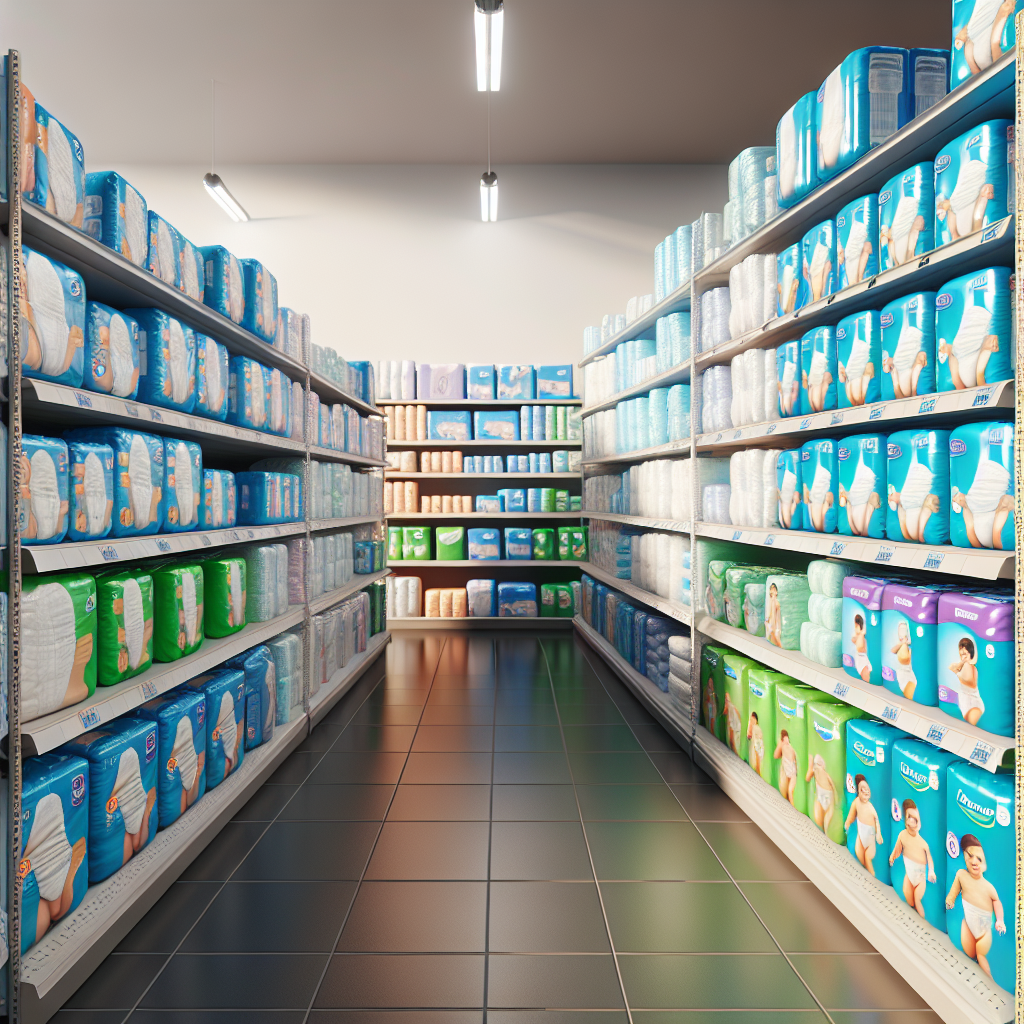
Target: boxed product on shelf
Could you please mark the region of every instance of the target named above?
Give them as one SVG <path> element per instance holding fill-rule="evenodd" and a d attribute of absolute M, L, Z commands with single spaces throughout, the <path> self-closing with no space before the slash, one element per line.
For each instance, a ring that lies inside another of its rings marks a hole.
<path fill-rule="evenodd" d="M 99 572 L 95 578 L 97 620 L 97 683 L 102 686 L 115 685 L 150 668 L 153 663 L 154 611 L 154 588 L 152 576 L 143 569 L 116 571 Z"/>
<path fill-rule="evenodd" d="M 403 526 L 402 555 L 402 560 L 431 560 L 431 540 L 429 527 Z M 474 531 L 470 531 L 471 536 Z"/>
<path fill-rule="evenodd" d="M 214 245 L 199 248 L 205 263 L 205 286 L 203 302 L 236 324 L 242 325 L 245 310 L 245 291 L 240 261 L 223 246 Z"/>
<path fill-rule="evenodd" d="M 183 239 L 179 232 L 163 218 L 149 208 L 148 213 L 148 224 L 149 240 L 147 268 L 154 275 L 173 288 L 181 290 L 181 251 Z"/>
<path fill-rule="evenodd" d="M 465 560 L 465 528 L 458 526 L 436 527 L 436 543 L 435 547 L 437 560 Z"/>
<path fill-rule="evenodd" d="M 466 397 L 472 400 L 494 400 L 496 396 L 496 382 L 495 369 L 494 365 L 472 364 L 466 364 Z"/>
<path fill-rule="evenodd" d="M 263 341 L 272 343 L 276 334 L 278 305 L 276 279 L 264 265 L 255 259 L 242 259 L 238 261 L 242 274 L 244 293 L 244 310 L 241 325 Z"/>
<path fill-rule="evenodd" d="M 881 397 L 880 377 L 881 373 L 881 314 L 876 310 L 867 310 L 842 318 L 836 328 L 839 374 L 839 409 L 876 403 Z"/>
<path fill-rule="evenodd" d="M 133 318 L 106 305 L 89 301 L 86 308 L 86 322 L 83 385 L 91 390 L 133 400 L 138 390 L 140 366 L 139 339 L 139 325 Z"/>
<path fill-rule="evenodd" d="M 182 322 L 158 309 L 141 308 L 125 310 L 138 322 L 140 376 L 138 392 L 139 401 L 188 413 L 194 410 L 196 386 L 196 340 L 194 331 Z"/>
<path fill-rule="evenodd" d="M 69 455 L 67 445 L 64 440 L 25 434 L 22 443 L 22 493 L 19 505 L 19 532 L 23 544 L 55 544 L 63 541 L 68 529 L 69 497 Z M 97 482 L 94 474 L 91 482 L 94 490 Z"/>
<path fill-rule="evenodd" d="M 293 632 L 285 632 L 266 643 L 274 661 L 277 687 L 276 702 L 276 725 L 284 725 L 293 720 L 301 713 L 304 690 L 302 644 L 300 637 Z"/>
<path fill-rule="evenodd" d="M 536 396 L 535 373 L 533 365 L 495 365 L 497 385 L 497 398 L 501 400 L 509 400 L 520 399 L 533 400 Z"/>
<path fill-rule="evenodd" d="M 841 439 L 837 451 L 839 463 L 839 498 L 838 529 L 841 534 L 879 538 L 884 537 L 888 493 L 886 483 L 887 461 L 887 437 L 882 434 L 864 434 Z"/>
<path fill-rule="evenodd" d="M 208 791 L 219 785 L 242 764 L 244 759 L 245 707 L 246 688 L 244 671 L 222 668 L 187 681 L 183 687 L 203 694 L 205 698 L 205 762 Z"/>
<path fill-rule="evenodd" d="M 473 430 L 475 440 L 482 440 L 492 439 L 501 440 L 520 440 L 520 416 L 515 410 L 490 410 L 482 411 L 478 410 L 473 413 Z"/>
<path fill-rule="evenodd" d="M 511 560 L 532 560 L 532 530 L 528 527 L 506 527 L 504 530 L 505 558 Z"/>
<path fill-rule="evenodd" d="M 485 514 L 496 514 L 505 511 L 503 500 L 501 494 L 495 495 L 476 495 L 474 499 L 474 512 Z"/>
<path fill-rule="evenodd" d="M 466 370 L 465 364 L 440 364 L 418 363 L 416 367 L 416 397 L 421 400 L 464 400 L 466 396 L 465 378 Z"/>
<path fill-rule="evenodd" d="M 838 290 L 850 287 L 878 274 L 880 249 L 879 234 L 879 214 L 880 194 L 872 193 L 854 200 L 842 208 L 836 216 L 838 279 Z"/>
<path fill-rule="evenodd" d="M 467 441 L 472 439 L 472 425 L 470 412 L 466 410 L 430 410 L 427 415 L 428 439 L 433 440 L 444 440 Z"/>
<path fill-rule="evenodd" d="M 497 582 L 492 579 L 477 579 L 467 581 L 466 587 L 468 604 L 468 615 L 472 617 L 494 617 L 498 616 L 497 593 Z"/>
<path fill-rule="evenodd" d="M 825 694 L 820 694 L 821 699 L 810 702 L 807 709 L 808 766 L 805 778 L 808 784 L 809 816 L 828 837 L 838 844 L 846 842 L 845 821 L 848 801 L 846 788 L 847 760 L 846 728 L 849 721 L 865 717 L 864 712 L 836 701 Z"/>
<path fill-rule="evenodd" d="M 836 383 L 838 379 L 837 345 L 835 328 L 826 326 L 808 331 L 800 340 L 800 373 L 799 412 L 803 416 L 839 407 Z M 766 415 L 759 419 L 752 417 L 746 422 L 759 422 L 773 417 Z M 764 394 L 763 385 L 759 393 Z"/>
<path fill-rule="evenodd" d="M 887 482 L 889 497 L 886 519 L 886 536 L 891 539 L 936 545 L 948 543 L 950 534 L 950 507 L 946 497 L 949 493 L 949 430 L 908 430 L 890 434 L 887 443 Z"/>
<path fill-rule="evenodd" d="M 536 368 L 536 384 L 537 398 L 569 399 L 573 394 L 573 373 L 571 364 L 543 365 Z"/>
<path fill-rule="evenodd" d="M 307 315 L 298 313 L 290 308 L 279 306 L 278 328 L 275 333 L 274 346 L 299 362 L 304 362 L 302 337 L 303 339 L 304 321 Z"/>
<path fill-rule="evenodd" d="M 168 532 L 180 532 L 194 530 L 199 523 L 199 508 L 203 494 L 203 474 L 201 446 L 193 442 L 164 438 L 164 479 L 165 509 L 163 531 Z"/>
<path fill-rule="evenodd" d="M 540 616 L 545 617 L 572 618 L 575 610 L 575 604 L 571 584 L 543 584 L 540 589 L 541 600 L 540 605 Z"/>
<path fill-rule="evenodd" d="M 499 617 L 537 617 L 538 613 L 536 584 L 532 583 L 502 582 L 497 584 L 497 604 Z"/>
<path fill-rule="evenodd" d="M 246 623 L 247 590 L 246 581 L 246 560 L 242 557 L 231 556 L 204 560 L 200 563 L 203 574 L 203 600 L 204 632 L 207 637 L 216 638 L 227 636 L 242 629 Z"/>
<path fill-rule="evenodd" d="M 424 606 L 424 617 L 459 618 L 468 617 L 467 597 L 465 588 L 432 588 L 425 591 Z"/>
<path fill-rule="evenodd" d="M 147 265 L 149 248 L 148 209 L 144 197 L 116 171 L 88 172 L 85 177 L 85 189 L 83 230 L 92 237 L 142 268 Z"/>
<path fill-rule="evenodd" d="M 396 576 L 389 576 L 386 581 L 388 588 L 388 607 L 390 616 L 397 618 L 418 617 L 422 616 L 422 580 L 418 577 Z"/>
<path fill-rule="evenodd" d="M 110 531 L 113 509 L 114 489 L 113 471 L 115 454 L 109 445 L 74 440 L 67 445 L 69 514 L 68 521 L 68 538 L 74 542 L 104 538 Z M 23 487 L 32 488 L 31 476 L 23 476 Z M 28 435 L 23 438 L 23 451 L 27 451 Z M 40 467 L 41 477 L 46 475 L 47 467 Z M 37 480 L 36 498 L 42 496 Z M 34 466 L 29 458 L 29 472 Z"/>
<path fill-rule="evenodd" d="M 533 560 L 554 560 L 556 556 L 555 531 L 550 528 L 534 528 L 531 532 L 531 556 Z"/>
<path fill-rule="evenodd" d="M 501 505 L 501 511 L 510 513 L 527 512 L 526 490 L 522 488 L 503 488 L 498 490 L 498 495 Z"/>
<path fill-rule="evenodd" d="M 473 528 L 468 530 L 468 559 L 473 560 L 499 560 L 501 556 L 501 536 L 499 530 L 487 528 Z"/>
<path fill-rule="evenodd" d="M 81 276 L 68 267 L 24 246 L 24 272 L 20 302 L 22 326 L 22 371 L 26 376 L 50 380 L 73 387 L 81 386 L 84 373 L 84 350 L 86 323 L 86 292 Z"/>
<path fill-rule="evenodd" d="M 25 195 L 25 199 L 42 207 L 70 226 L 83 228 L 85 189 L 84 151 L 80 140 L 39 103 L 35 101 L 34 163 L 34 188 Z"/>

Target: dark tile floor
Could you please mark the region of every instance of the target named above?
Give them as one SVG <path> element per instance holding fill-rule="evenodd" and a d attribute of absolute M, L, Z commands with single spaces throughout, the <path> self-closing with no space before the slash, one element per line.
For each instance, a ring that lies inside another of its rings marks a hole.
<path fill-rule="evenodd" d="M 523 634 L 400 634 L 377 664 L 252 799 L 57 1015 L 57 1024 L 486 1024 L 934 1024 L 939 1018 L 668 736 L 590 650 L 569 636 Z"/>

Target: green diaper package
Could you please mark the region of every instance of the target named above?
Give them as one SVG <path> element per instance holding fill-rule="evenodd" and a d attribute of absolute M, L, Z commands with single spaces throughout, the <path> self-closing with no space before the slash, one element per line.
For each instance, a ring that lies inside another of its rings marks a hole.
<path fill-rule="evenodd" d="M 555 510 L 559 512 L 565 512 L 569 511 L 570 497 L 568 490 L 559 489 L 555 491 Z"/>
<path fill-rule="evenodd" d="M 152 576 L 142 571 L 110 571 L 96 576 L 96 595 L 98 636 L 97 683 L 104 686 L 117 684 L 148 669 L 153 663 L 154 609 Z"/>
<path fill-rule="evenodd" d="M 725 724 L 721 713 L 724 706 L 725 690 L 724 659 L 725 655 L 734 653 L 729 648 L 712 645 L 704 645 L 701 649 L 700 679 L 701 683 L 701 709 L 702 721 L 708 731 L 724 742 L 725 738 Z"/>
<path fill-rule="evenodd" d="M 858 574 L 858 567 L 851 563 L 833 560 L 820 559 L 811 561 L 808 565 L 807 573 L 810 589 L 813 593 L 835 599 L 842 597 L 843 580 L 848 576 Z"/>
<path fill-rule="evenodd" d="M 778 786 L 779 761 L 773 756 L 775 750 L 776 684 L 797 682 L 791 677 L 771 670 L 762 665 L 755 664 L 747 670 L 748 699 L 747 718 L 747 737 L 748 741 L 747 762 L 753 770 L 772 786 Z"/>
<path fill-rule="evenodd" d="M 555 534 L 553 529 L 545 528 L 535 528 L 532 532 L 532 560 L 553 560 L 555 556 Z"/>
<path fill-rule="evenodd" d="M 541 601 L 540 616 L 545 617 L 562 617 L 571 618 L 574 613 L 574 598 L 572 584 L 545 584 L 541 586 Z"/>
<path fill-rule="evenodd" d="M 749 692 L 748 671 L 759 666 L 757 661 L 729 651 L 723 658 L 724 705 L 720 714 L 724 724 L 725 742 L 740 758 L 746 759 L 748 752 L 748 700 Z"/>
<path fill-rule="evenodd" d="M 765 621 L 766 636 L 770 643 L 785 650 L 799 650 L 801 625 L 809 620 L 808 609 L 810 590 L 806 575 L 779 573 L 768 576 L 766 580 Z"/>
<path fill-rule="evenodd" d="M 726 619 L 730 625 L 741 628 L 745 626 L 743 602 L 745 584 L 763 584 L 768 576 L 778 570 L 772 567 L 735 565 L 725 571 L 724 603 Z"/>
<path fill-rule="evenodd" d="M 403 559 L 403 528 L 395 526 L 388 526 L 388 542 L 387 557 L 390 562 Z"/>
<path fill-rule="evenodd" d="M 205 635 L 212 638 L 224 637 L 242 629 L 246 622 L 246 561 L 241 557 L 225 557 L 201 562 L 204 582 L 204 625 Z"/>
<path fill-rule="evenodd" d="M 808 765 L 805 774 L 807 785 L 808 815 L 825 834 L 836 843 L 846 846 L 846 724 L 849 720 L 866 717 L 864 712 L 844 704 L 814 700 L 807 705 Z"/>
<path fill-rule="evenodd" d="M 828 629 L 810 620 L 801 624 L 800 643 L 800 652 L 809 660 L 826 667 L 835 668 L 842 668 L 842 636 L 840 632 Z"/>
<path fill-rule="evenodd" d="M 793 682 L 776 682 L 775 734 L 773 748 L 773 757 L 778 763 L 778 786 L 781 794 L 801 813 L 808 814 L 808 808 L 806 774 L 808 767 L 808 704 L 813 701 L 826 702 L 831 698 L 812 687 Z"/>
<path fill-rule="evenodd" d="M 813 587 L 808 604 L 808 614 L 811 622 L 835 632 L 841 632 L 842 626 L 842 598 L 833 598 L 814 592 Z"/>
<path fill-rule="evenodd" d="M 766 588 L 764 583 L 746 583 L 743 588 L 743 625 L 745 630 L 754 636 L 763 637 L 765 633 L 764 621 Z"/>
<path fill-rule="evenodd" d="M 558 556 L 560 560 L 587 561 L 587 533 L 586 528 L 579 526 L 564 526 L 558 528 Z"/>
<path fill-rule="evenodd" d="M 732 560 L 724 559 L 713 559 L 708 564 L 708 574 L 707 595 L 708 612 L 713 618 L 723 622 L 727 621 L 726 617 L 725 602 L 726 571 L 739 563 Z"/>
<path fill-rule="evenodd" d="M 403 533 L 402 540 L 402 560 L 431 560 L 431 550 L 430 529 L 426 527 L 407 527 L 402 528 Z"/>
<path fill-rule="evenodd" d="M 437 527 L 435 532 L 436 548 L 436 559 L 441 560 L 462 560 L 466 558 L 465 549 L 465 528 L 460 526 Z"/>
<path fill-rule="evenodd" d="M 202 644 L 204 636 L 204 579 L 201 565 L 165 563 L 152 570 L 154 592 L 154 660 L 162 662 L 174 661 L 195 652 Z"/>

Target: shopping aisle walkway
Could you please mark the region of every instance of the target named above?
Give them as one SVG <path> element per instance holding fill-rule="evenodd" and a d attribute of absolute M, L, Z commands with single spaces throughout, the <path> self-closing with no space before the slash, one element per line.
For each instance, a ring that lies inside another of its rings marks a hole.
<path fill-rule="evenodd" d="M 818 1024 L 925 1024 L 939 1019 L 671 740 L 589 649 L 569 634 L 537 635 L 399 634 L 387 653 L 190 868 L 56 1017 L 64 1024 L 483 1024 L 513 1024 Z"/>

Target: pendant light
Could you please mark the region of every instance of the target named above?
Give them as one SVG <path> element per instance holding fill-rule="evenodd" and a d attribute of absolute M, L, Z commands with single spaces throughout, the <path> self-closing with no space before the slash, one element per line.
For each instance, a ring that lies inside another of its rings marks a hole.
<path fill-rule="evenodd" d="M 474 20 L 475 24 L 476 51 L 477 87 L 480 92 L 499 91 L 500 86 L 503 28 L 503 0 L 475 0 Z"/>
<path fill-rule="evenodd" d="M 480 194 L 481 218 L 483 222 L 497 222 L 498 198 L 498 187 L 497 174 L 491 170 L 487 170 L 480 179 Z"/>
<path fill-rule="evenodd" d="M 211 171 L 204 175 L 203 184 L 209 194 L 215 201 L 228 215 L 235 222 L 245 222 L 250 220 L 250 216 L 226 186 L 221 178 L 215 171 L 216 133 L 216 80 L 211 78 L 212 103 Z"/>

